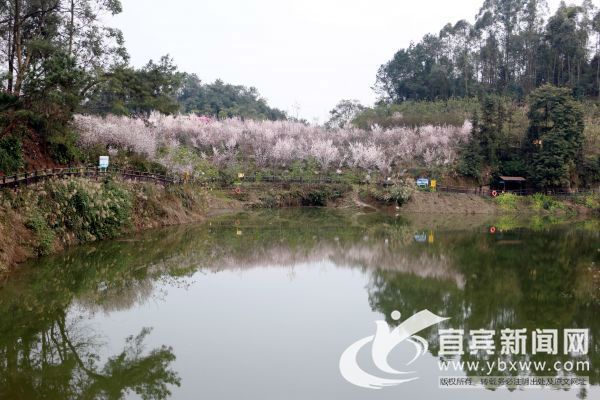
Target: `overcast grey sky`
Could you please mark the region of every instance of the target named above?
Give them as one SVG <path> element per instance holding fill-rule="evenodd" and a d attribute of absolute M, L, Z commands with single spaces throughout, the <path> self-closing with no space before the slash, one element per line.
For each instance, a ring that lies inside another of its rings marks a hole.
<path fill-rule="evenodd" d="M 139 66 L 168 53 L 173 57 L 180 70 L 195 73 L 205 82 L 211 82 L 218 78 L 230 83 L 255 86 L 271 105 L 295 114 L 295 104 L 299 107 L 298 115 L 311 121 L 316 117 L 322 122 L 327 119 L 328 112 L 341 98 L 358 99 L 364 104 L 371 104 L 376 97 L 372 89 L 378 67 L 393 56 L 396 51 L 430 32 L 438 33 L 445 23 L 465 18 L 472 22 L 484 0 L 215 0 L 122 0 L 124 11 L 109 24 L 123 30 L 133 65 Z M 548 0 L 550 8 L 553 12 L 560 0 Z"/>

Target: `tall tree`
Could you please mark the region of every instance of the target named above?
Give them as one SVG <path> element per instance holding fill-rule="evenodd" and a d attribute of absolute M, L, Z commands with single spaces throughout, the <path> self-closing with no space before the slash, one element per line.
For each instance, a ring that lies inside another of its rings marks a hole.
<path fill-rule="evenodd" d="M 542 46 L 544 29 L 543 23 L 544 21 L 543 17 L 545 12 L 547 12 L 547 4 L 545 0 L 528 0 L 522 12 L 523 13 L 522 20 L 524 26 L 518 38 L 520 42 L 520 47 L 522 51 L 520 53 L 520 62 L 522 71 L 521 81 L 522 91 L 525 96 L 538 86 L 541 80 L 539 76 L 539 67 L 538 62 L 540 55 L 540 46 Z"/>
<path fill-rule="evenodd" d="M 32 72 L 40 73 L 43 69 L 39 67 L 48 59 L 58 54 L 65 55 L 75 60 L 71 65 L 90 74 L 90 79 L 94 79 L 112 65 L 126 63 L 127 54 L 124 48 L 121 31 L 103 25 L 102 17 L 105 13 L 116 14 L 121 12 L 120 0 L 8 0 L 0 8 L 1 60 L 6 67 L 2 82 L 6 90 L 19 96 L 28 94 L 23 92 L 24 82 L 31 77 Z M 39 75 L 33 78 L 39 80 Z"/>
<path fill-rule="evenodd" d="M 529 111 L 528 116 L 530 123 L 525 148 L 529 163 L 530 175 L 536 185 L 542 188 L 554 188 L 569 187 L 574 180 L 576 168 L 582 161 L 583 131 L 584 127 L 583 114 L 580 106 L 574 99 L 569 89 L 556 87 L 551 85 L 545 85 L 532 92 L 529 98 Z"/>
<path fill-rule="evenodd" d="M 505 106 L 506 99 L 497 95 L 486 95 L 480 101 L 480 109 L 475 112 L 472 117 L 472 128 L 468 143 L 463 150 L 459 166 L 459 171 L 465 175 L 480 178 L 485 167 L 486 171 L 492 174 L 498 171 L 500 147 L 503 142 L 503 132 L 507 119 L 508 112 Z"/>
<path fill-rule="evenodd" d="M 546 29 L 546 38 L 550 51 L 550 71 L 549 82 L 558 85 L 566 85 L 575 88 L 579 88 L 583 65 L 587 63 L 588 53 L 587 45 L 588 39 L 588 25 L 584 16 L 584 8 L 577 6 L 566 6 L 563 2 L 557 11 L 549 20 Z"/>
<path fill-rule="evenodd" d="M 595 69 L 594 67 L 595 75 L 595 85 L 597 92 L 596 94 L 599 99 L 600 97 L 600 12 L 597 12 L 593 20 L 592 24 L 593 30 L 596 36 L 595 52 L 595 56 L 592 62 L 592 67 L 595 62 Z"/>
<path fill-rule="evenodd" d="M 479 21 L 486 21 L 479 24 L 479 28 L 487 30 L 489 35 L 499 40 L 501 48 L 502 60 L 500 68 L 500 81 L 501 89 L 509 88 L 514 81 L 517 68 L 515 57 L 517 45 L 516 37 L 519 33 L 521 22 L 521 11 L 525 6 L 526 0 L 485 0 L 478 14 Z"/>

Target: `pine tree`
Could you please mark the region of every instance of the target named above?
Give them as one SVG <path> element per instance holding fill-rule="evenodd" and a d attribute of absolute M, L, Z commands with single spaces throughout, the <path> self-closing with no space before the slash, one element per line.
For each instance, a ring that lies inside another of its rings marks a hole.
<path fill-rule="evenodd" d="M 471 135 L 469 141 L 462 154 L 461 160 L 458 167 L 460 173 L 464 175 L 473 177 L 480 178 L 484 167 L 486 166 L 490 167 L 493 173 L 497 170 L 499 162 L 499 149 L 504 125 L 506 121 L 506 111 L 502 97 L 493 95 L 487 95 L 480 101 L 481 117 L 478 112 L 473 113 Z"/>
<path fill-rule="evenodd" d="M 501 98 L 493 95 L 487 95 L 482 102 L 482 117 L 479 130 L 477 134 L 479 140 L 483 158 L 492 169 L 496 169 L 498 162 L 498 152 L 499 144 L 505 120 L 505 109 Z"/>
<path fill-rule="evenodd" d="M 582 161 L 583 133 L 584 128 L 583 115 L 580 105 L 571 94 L 571 90 L 550 85 L 545 85 L 532 92 L 529 98 L 530 110 L 528 115 L 530 123 L 525 148 L 525 152 L 528 156 L 530 176 L 536 186 L 546 189 L 554 188 L 569 187 L 571 183 L 571 176 L 575 175 L 576 168 Z"/>
<path fill-rule="evenodd" d="M 458 170 L 461 175 L 468 176 L 479 179 L 481 178 L 481 174 L 483 163 L 483 158 L 481 154 L 482 153 L 478 137 L 478 133 L 480 128 L 479 119 L 479 113 L 475 111 L 471 119 L 472 125 L 471 134 L 469 140 L 462 153 L 458 166 Z"/>

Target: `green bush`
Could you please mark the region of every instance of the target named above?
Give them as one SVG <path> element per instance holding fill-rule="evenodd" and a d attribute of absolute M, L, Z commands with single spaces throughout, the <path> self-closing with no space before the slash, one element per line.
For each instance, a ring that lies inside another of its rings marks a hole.
<path fill-rule="evenodd" d="M 18 169 L 23 167 L 23 162 L 22 145 L 21 140 L 15 137 L 7 137 L 0 139 L 0 172 L 7 174 L 15 173 Z"/>
<path fill-rule="evenodd" d="M 52 130 L 47 139 L 48 148 L 50 154 L 55 161 L 61 164 L 69 164 L 79 159 L 80 155 L 80 151 L 77 145 L 78 135 L 74 132 L 67 128 L 62 128 L 59 130 Z"/>
<path fill-rule="evenodd" d="M 74 232 L 79 241 L 84 241 L 116 237 L 131 219 L 132 199 L 128 191 L 111 181 L 104 183 L 91 182 L 83 179 L 71 179 L 50 181 L 46 183 L 45 190 L 49 201 L 55 208 L 47 210 L 53 222 L 52 228 L 59 231 L 65 229 Z"/>
<path fill-rule="evenodd" d="M 326 206 L 328 201 L 341 197 L 342 193 L 329 186 L 323 185 L 325 186 L 312 188 L 308 190 L 301 191 L 302 205 L 307 206 Z"/>
<path fill-rule="evenodd" d="M 600 194 L 596 193 L 583 196 L 574 198 L 575 202 L 584 206 L 592 210 L 596 214 L 600 214 Z"/>
<path fill-rule="evenodd" d="M 106 155 L 107 151 L 105 145 L 97 144 L 89 146 L 80 146 L 80 151 L 79 155 L 80 157 L 80 161 L 85 165 L 97 165 L 99 160 L 99 156 Z M 111 157 L 111 165 L 114 164 L 114 157 Z"/>
<path fill-rule="evenodd" d="M 580 182 L 583 186 L 589 187 L 593 187 L 595 183 L 600 182 L 600 155 L 595 155 L 584 158 L 581 164 L 578 169 L 578 173 Z"/>
<path fill-rule="evenodd" d="M 564 208 L 563 204 L 556 200 L 556 199 L 541 193 L 537 193 L 531 196 L 532 208 L 538 211 L 542 210 L 553 211 L 558 209 L 562 209 Z"/>
<path fill-rule="evenodd" d="M 386 187 L 370 186 L 368 190 L 369 195 L 379 201 L 390 204 L 394 203 L 398 205 L 402 205 L 409 201 L 414 191 L 414 187 L 406 182 L 402 182 Z"/>
<path fill-rule="evenodd" d="M 164 175 L 167 173 L 167 168 L 161 164 L 157 162 L 153 161 L 142 155 L 136 153 L 132 153 L 128 155 L 127 162 L 125 162 L 123 166 L 138 171 L 147 172 L 155 174 L 159 174 Z"/>
<path fill-rule="evenodd" d="M 48 225 L 44 216 L 37 212 L 29 216 L 25 224 L 27 228 L 31 230 L 35 234 L 35 238 L 37 243 L 35 247 L 36 253 L 39 255 L 46 255 L 51 253 L 53 248 L 55 238 L 55 234 Z"/>
<path fill-rule="evenodd" d="M 600 208 L 600 195 L 596 194 L 592 194 L 584 197 L 584 205 L 589 208 Z"/>
<path fill-rule="evenodd" d="M 516 210 L 519 202 L 519 196 L 515 194 L 511 193 L 505 193 L 498 195 L 494 200 L 502 209 L 510 211 L 512 210 Z"/>

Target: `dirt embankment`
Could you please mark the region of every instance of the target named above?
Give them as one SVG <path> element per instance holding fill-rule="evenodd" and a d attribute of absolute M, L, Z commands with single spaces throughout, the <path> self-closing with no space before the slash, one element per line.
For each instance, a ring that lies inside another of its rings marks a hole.
<path fill-rule="evenodd" d="M 400 208 L 401 212 L 438 214 L 496 214 L 501 212 L 498 206 L 490 200 L 477 195 L 453 193 L 440 193 L 420 192 L 416 191 L 412 196 L 409 202 Z"/>
<path fill-rule="evenodd" d="M 45 183 L 21 189 L 0 192 L 0 276 L 9 271 L 19 263 L 36 256 L 58 252 L 68 246 L 90 241 L 125 235 L 133 231 L 139 231 L 166 226 L 199 222 L 214 213 L 242 208 L 243 204 L 237 201 L 220 197 L 201 189 L 177 187 L 166 188 L 156 184 L 119 181 L 114 183 L 120 190 L 103 195 L 103 184 L 79 179 L 74 187 L 59 185 L 60 181 Z M 126 212 L 120 206 L 126 197 L 131 203 Z M 50 188 L 52 195 L 47 194 Z M 119 226 L 111 231 L 114 225 Z"/>

